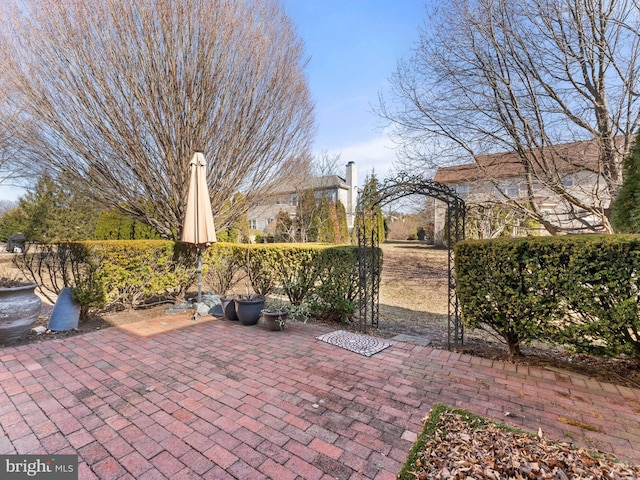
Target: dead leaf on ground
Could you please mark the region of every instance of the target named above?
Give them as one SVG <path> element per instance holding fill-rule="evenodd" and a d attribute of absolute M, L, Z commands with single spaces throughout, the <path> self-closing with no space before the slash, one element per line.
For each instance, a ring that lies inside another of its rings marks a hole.
<path fill-rule="evenodd" d="M 510 431 L 490 422 L 481 428 L 474 428 L 457 413 L 445 412 L 439 416 L 436 433 L 427 441 L 420 457 L 419 468 L 414 474 L 418 478 L 441 479 L 577 479 L 609 478 L 614 479 L 640 479 L 640 467 L 614 461 L 611 457 L 582 449 L 575 449 L 568 444 L 550 441 L 540 434 L 536 436 Z"/>

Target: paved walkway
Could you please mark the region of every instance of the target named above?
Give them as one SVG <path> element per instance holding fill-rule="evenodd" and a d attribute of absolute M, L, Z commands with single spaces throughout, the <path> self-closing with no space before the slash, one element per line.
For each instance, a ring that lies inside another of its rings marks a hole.
<path fill-rule="evenodd" d="M 66 339 L 0 349 L 0 454 L 78 453 L 80 479 L 278 479 L 394 479 L 421 427 L 420 421 L 436 402 L 467 408 L 479 414 L 555 438 L 598 449 L 640 464 L 640 390 L 618 387 L 567 373 L 519 366 L 399 342 L 370 359 L 314 339 L 330 328 L 296 323 L 283 332 L 269 332 L 261 326 L 249 327 L 221 320 L 191 322 L 183 315 L 165 317 L 125 329 L 112 328 Z"/>

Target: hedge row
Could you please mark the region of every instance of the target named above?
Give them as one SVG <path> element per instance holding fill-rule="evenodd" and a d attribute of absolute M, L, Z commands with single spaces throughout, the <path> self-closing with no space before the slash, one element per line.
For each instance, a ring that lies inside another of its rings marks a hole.
<path fill-rule="evenodd" d="M 158 298 L 180 298 L 196 283 L 196 253 L 184 244 L 160 240 L 140 240 L 136 241 L 88 241 L 36 247 L 29 252 L 30 259 L 38 259 L 30 270 L 41 270 L 41 265 L 58 262 L 53 275 L 65 278 L 64 285 L 73 287 L 74 296 L 86 312 L 90 307 L 101 308 L 118 304 L 134 307 Z M 317 316 L 345 319 L 354 313 L 357 293 L 357 247 L 289 244 L 262 244 L 256 245 L 217 243 L 203 251 L 203 277 L 216 293 L 225 294 L 242 277 L 254 292 L 266 295 L 275 292 L 285 294 L 293 305 L 308 304 Z"/>
<path fill-rule="evenodd" d="M 343 320 L 354 314 L 357 292 L 357 248 L 352 246 L 332 246 L 308 244 L 257 244 L 249 245 L 216 243 L 206 250 L 203 259 L 205 274 L 210 284 L 215 285 L 217 290 L 223 293 L 233 286 L 230 279 L 236 279 L 244 273 L 247 286 L 257 293 L 265 295 L 274 292 L 285 294 L 293 305 L 308 304 L 316 315 L 327 318 Z"/>
<path fill-rule="evenodd" d="M 71 287 L 74 296 L 81 305 L 81 316 L 85 317 L 90 308 L 102 308 L 115 305 L 136 306 L 157 298 L 176 298 L 182 296 L 194 278 L 195 258 L 184 246 L 170 241 L 154 240 L 88 241 L 57 244 L 30 244 L 22 256 L 16 258 L 17 265 L 27 277 L 35 281 L 48 299 L 52 299 L 48 293 L 58 294 L 63 287 Z"/>
<path fill-rule="evenodd" d="M 640 292 L 640 235 L 581 235 L 558 237 L 537 237 L 460 242 L 455 248 L 455 266 L 458 292 L 464 324 L 471 328 L 481 327 L 493 331 L 504 339 L 511 355 L 519 355 L 519 346 L 535 339 L 571 345 L 578 351 L 614 355 L 630 355 L 640 361 L 640 320 L 638 303 Z"/>

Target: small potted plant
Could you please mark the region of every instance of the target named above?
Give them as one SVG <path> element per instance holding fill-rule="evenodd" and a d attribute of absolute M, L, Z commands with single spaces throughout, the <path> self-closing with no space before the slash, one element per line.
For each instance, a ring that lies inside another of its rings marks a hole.
<path fill-rule="evenodd" d="M 301 321 L 306 323 L 310 316 L 310 312 L 308 306 L 305 304 L 296 305 L 287 303 L 279 299 L 277 299 L 270 302 L 267 307 L 263 309 L 262 314 L 265 324 L 270 330 L 277 331 L 284 329 L 288 320 L 293 321 Z"/>
<path fill-rule="evenodd" d="M 267 328 L 272 331 L 279 331 L 285 328 L 287 318 L 289 314 L 289 307 L 285 302 L 279 299 L 276 299 L 267 303 L 261 313 Z"/>
<path fill-rule="evenodd" d="M 301 303 L 297 305 L 292 304 L 289 308 L 289 317 L 291 320 L 306 323 L 311 316 L 311 312 L 307 304 Z"/>
<path fill-rule="evenodd" d="M 248 246 L 245 259 L 246 263 L 245 268 L 247 275 L 245 281 L 247 294 L 238 295 L 234 297 L 235 308 L 237 317 L 241 324 L 248 326 L 257 324 L 260 318 L 265 305 L 266 297 L 273 287 L 274 277 L 268 266 L 264 262 L 264 258 L 258 256 L 252 255 L 250 246 Z M 250 287 L 257 293 L 250 294 Z"/>

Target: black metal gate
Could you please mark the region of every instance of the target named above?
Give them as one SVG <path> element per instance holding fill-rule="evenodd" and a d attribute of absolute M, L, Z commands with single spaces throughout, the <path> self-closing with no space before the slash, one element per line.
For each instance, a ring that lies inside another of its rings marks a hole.
<path fill-rule="evenodd" d="M 379 318 L 379 297 L 382 256 L 379 246 L 379 229 L 374 227 L 380 222 L 381 209 L 377 208 L 404 197 L 417 194 L 431 197 L 446 204 L 445 239 L 448 251 L 448 348 L 461 346 L 464 334 L 460 316 L 460 311 L 456 289 L 456 284 L 453 260 L 453 248 L 457 242 L 464 238 L 465 220 L 465 205 L 463 200 L 450 188 L 435 181 L 418 176 L 401 173 L 397 177 L 385 180 L 376 191 L 368 192 L 359 199 L 354 226 L 358 240 L 358 285 L 359 329 L 365 333 L 370 326 L 377 329 Z"/>

